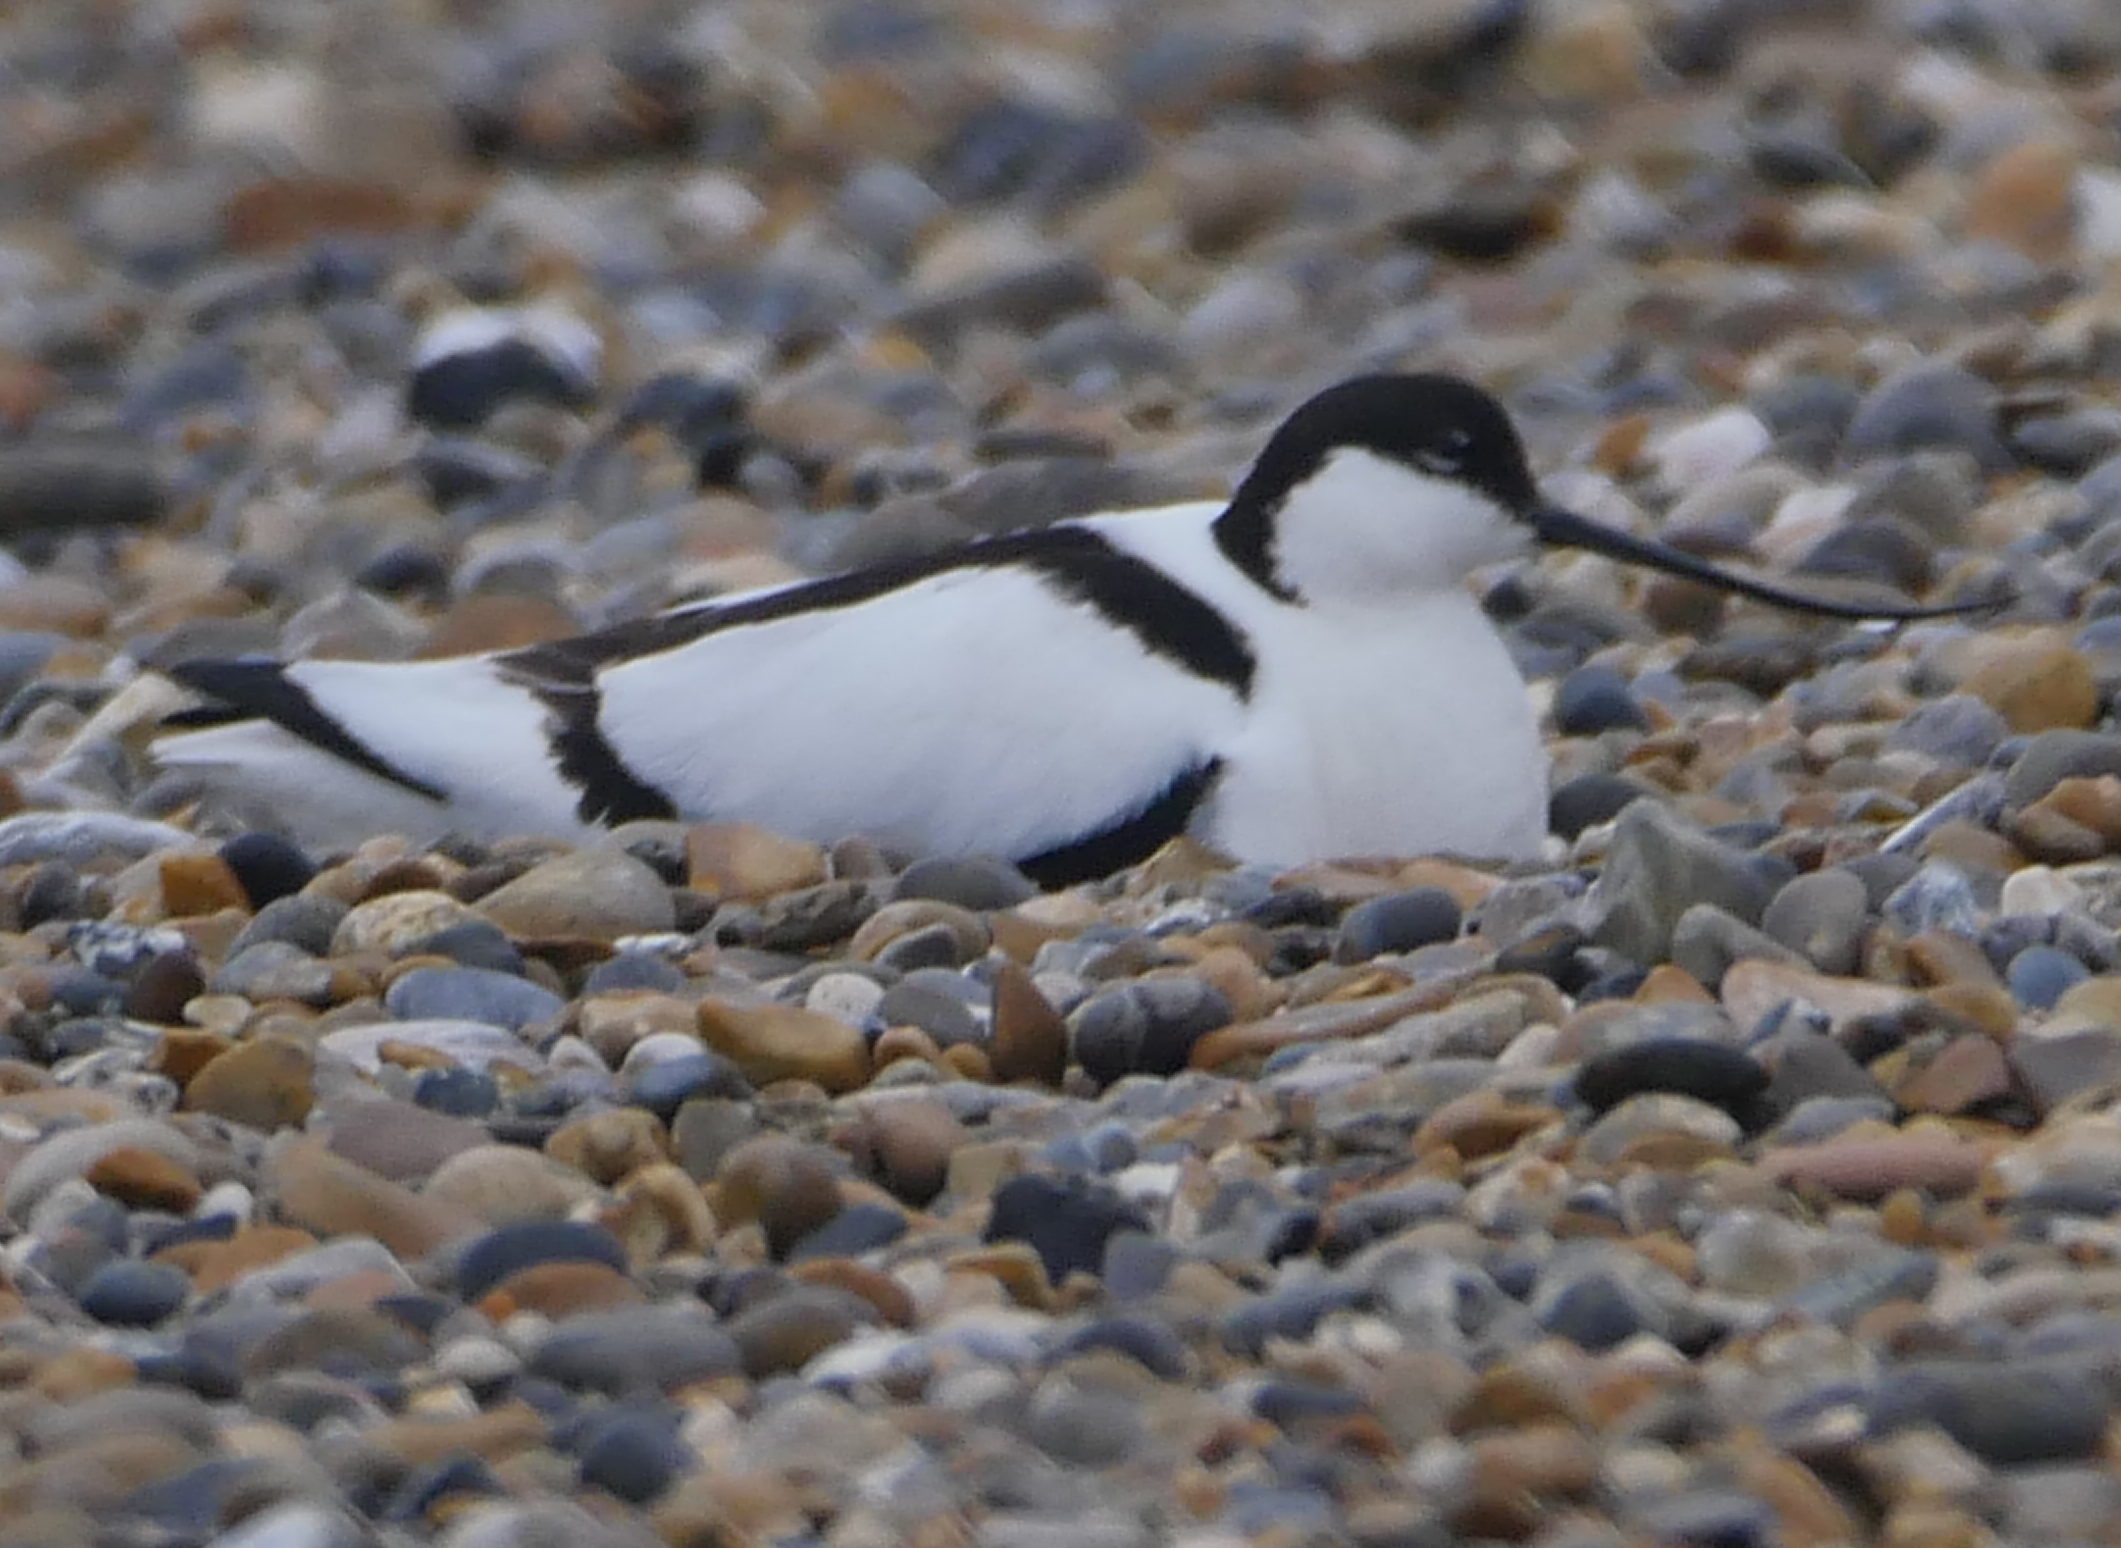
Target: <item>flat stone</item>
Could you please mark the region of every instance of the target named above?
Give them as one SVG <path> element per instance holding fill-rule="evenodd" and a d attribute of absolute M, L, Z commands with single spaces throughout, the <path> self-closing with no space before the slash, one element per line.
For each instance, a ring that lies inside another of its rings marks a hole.
<path fill-rule="evenodd" d="M 530 1372 L 562 1386 L 620 1396 L 667 1391 L 737 1373 L 742 1362 L 735 1343 L 704 1306 L 635 1308 L 575 1316 L 557 1324 L 529 1360 Z"/>
<path fill-rule="evenodd" d="M 1837 1137 L 1813 1146 L 1769 1150 L 1760 1158 L 1759 1167 L 1770 1179 L 1791 1186 L 1813 1188 L 1843 1198 L 1871 1203 L 1903 1188 L 1923 1189 L 1943 1197 L 1962 1195 L 1977 1186 L 1982 1168 L 1982 1153 L 1976 1146 L 1950 1137 L 1928 1134 L 1904 1134 L 1881 1138 Z"/>
<path fill-rule="evenodd" d="M 208 1061 L 184 1088 L 183 1106 L 186 1111 L 207 1113 L 269 1133 L 300 1124 L 313 1106 L 313 1057 L 308 1049 L 289 1039 L 269 1037 L 239 1043 Z"/>
<path fill-rule="evenodd" d="M 336 956 L 376 953 L 391 956 L 403 954 L 443 930 L 470 922 L 479 917 L 457 899 L 438 891 L 414 890 L 386 894 L 351 907 L 333 930 L 329 954 Z"/>
<path fill-rule="evenodd" d="M 385 1062 L 381 1054 L 387 1043 L 430 1051 L 449 1062 L 476 1070 L 489 1071 L 502 1064 L 533 1073 L 543 1073 L 544 1061 L 514 1033 L 489 1023 L 457 1020 L 377 1021 L 369 1024 L 335 1029 L 318 1040 L 319 1053 L 347 1062 L 366 1075 L 378 1074 Z"/>
<path fill-rule="evenodd" d="M 695 891 L 731 899 L 757 902 L 827 880 L 826 854 L 819 845 L 784 837 L 749 824 L 705 823 L 686 829 L 687 885 Z"/>
<path fill-rule="evenodd" d="M 481 1144 L 462 1150 L 437 1166 L 421 1188 L 423 1196 L 449 1204 L 492 1227 L 537 1220 L 560 1220 L 579 1206 L 602 1197 L 602 1191 L 586 1177 L 540 1152 L 513 1145 Z"/>
<path fill-rule="evenodd" d="M 744 1006 L 713 999 L 702 1001 L 697 1012 L 700 1035 L 710 1048 L 729 1059 L 750 1083 L 759 1086 L 790 1079 L 812 1081 L 833 1094 L 854 1090 L 866 1083 L 870 1073 L 869 1049 L 862 1031 L 828 1016 L 793 1005 Z"/>
<path fill-rule="evenodd" d="M 425 1197 L 331 1154 L 316 1140 L 303 1138 L 286 1141 L 276 1148 L 267 1176 L 278 1210 L 286 1220 L 324 1236 L 355 1234 L 372 1236 L 405 1261 L 422 1258 L 453 1241 L 476 1233 L 484 1222 L 443 1199 Z"/>
<path fill-rule="evenodd" d="M 478 900 L 477 912 L 518 938 L 576 938 L 607 942 L 631 935 L 666 933 L 675 928 L 676 914 L 669 888 L 651 868 L 625 851 L 610 846 L 590 846 L 545 862 Z"/>
<path fill-rule="evenodd" d="M 2099 1456 L 2104 1443 L 2109 1399 L 2093 1375 L 2081 1370 L 2012 1364 L 1929 1361 L 1888 1370 L 1868 1405 L 1871 1432 L 1886 1435 L 1912 1424 L 1934 1424 L 1973 1454 L 1994 1465 L 2005 1466 Z"/>

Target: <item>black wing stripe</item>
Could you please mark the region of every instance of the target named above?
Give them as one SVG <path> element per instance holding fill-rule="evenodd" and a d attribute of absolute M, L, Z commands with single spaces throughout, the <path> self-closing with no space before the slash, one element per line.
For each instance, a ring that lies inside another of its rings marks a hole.
<path fill-rule="evenodd" d="M 183 685 L 228 705 L 236 714 L 220 716 L 216 724 L 243 718 L 263 718 L 337 759 L 374 776 L 438 802 L 447 800 L 446 792 L 393 766 L 320 708 L 308 692 L 285 676 L 281 663 L 255 658 L 191 661 L 169 668 L 169 675 Z"/>
<path fill-rule="evenodd" d="M 1017 866 L 1042 887 L 1053 889 L 1097 879 L 1144 860 L 1184 832 L 1192 816 L 1221 774 L 1221 759 L 1212 759 L 1184 770 L 1140 810 L 1088 835 L 1017 861 Z"/>
<path fill-rule="evenodd" d="M 642 780 L 628 768 L 603 733 L 600 724 L 601 698 L 593 686 L 572 687 L 546 682 L 529 682 L 524 685 L 550 712 L 547 734 L 558 774 L 581 793 L 576 812 L 584 823 L 610 825 L 645 819 L 672 819 L 678 815 L 676 806 L 665 793 Z"/>
<path fill-rule="evenodd" d="M 1197 676 L 1225 685 L 1242 698 L 1249 696 L 1257 665 L 1247 637 L 1211 604 L 1155 566 L 1120 550 L 1090 528 L 1062 524 L 983 540 L 955 550 L 802 583 L 757 596 L 666 612 L 567 640 L 533 646 L 500 658 L 503 667 L 527 678 L 573 684 L 585 682 L 598 671 L 679 648 L 723 630 L 859 605 L 952 570 L 1021 568 L 1035 574 L 1060 597 L 1094 609 L 1111 624 L 1131 632 L 1145 648 Z"/>

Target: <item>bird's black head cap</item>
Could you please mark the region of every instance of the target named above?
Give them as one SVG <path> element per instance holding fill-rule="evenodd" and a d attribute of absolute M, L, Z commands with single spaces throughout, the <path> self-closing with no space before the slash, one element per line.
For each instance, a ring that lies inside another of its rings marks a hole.
<path fill-rule="evenodd" d="M 1438 479 L 1466 485 L 1512 515 L 1528 516 L 1540 503 L 1519 436 L 1506 411 L 1490 394 L 1466 380 L 1438 373 L 1369 375 L 1353 378 L 1321 391 L 1296 409 L 1275 432 L 1215 525 L 1216 540 L 1228 558 L 1270 591 L 1293 600 L 1274 572 L 1274 517 L 1290 493 L 1317 472 L 1335 451 L 1361 449 Z"/>

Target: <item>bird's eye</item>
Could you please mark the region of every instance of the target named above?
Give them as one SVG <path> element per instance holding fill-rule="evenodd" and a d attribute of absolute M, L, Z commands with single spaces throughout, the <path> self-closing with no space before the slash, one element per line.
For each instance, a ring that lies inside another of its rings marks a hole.
<path fill-rule="evenodd" d="M 1434 450 L 1425 450 L 1414 454 L 1413 460 L 1423 471 L 1440 476 L 1453 476 L 1460 472 L 1463 463 L 1459 457 L 1445 452 Z"/>

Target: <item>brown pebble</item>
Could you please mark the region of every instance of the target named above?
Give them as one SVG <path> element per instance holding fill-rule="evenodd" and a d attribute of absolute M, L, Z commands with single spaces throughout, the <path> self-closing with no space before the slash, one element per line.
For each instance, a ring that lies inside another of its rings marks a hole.
<path fill-rule="evenodd" d="M 306 1137 L 285 1141 L 271 1155 L 265 1173 L 280 1215 L 325 1237 L 354 1234 L 373 1236 L 401 1259 L 417 1259 L 485 1227 L 477 1217 L 440 1199 L 427 1198 L 331 1154 L 320 1141 Z"/>
<path fill-rule="evenodd" d="M 701 1002 L 697 1012 L 700 1035 L 709 1046 L 731 1060 L 756 1087 L 790 1079 L 811 1081 L 837 1095 L 863 1086 L 870 1076 L 870 1054 L 862 1031 L 821 1012 L 790 1005 L 740 1006 L 729 1002 L 711 999 Z"/>
<path fill-rule="evenodd" d="M 1490 1088 L 1483 1088 L 1443 1103 L 1417 1129 L 1410 1144 L 1417 1157 L 1448 1146 L 1466 1161 L 1482 1158 L 1510 1149 L 1521 1137 L 1558 1122 L 1560 1115 L 1551 1108 L 1512 1103 Z"/>
<path fill-rule="evenodd" d="M 871 1051 L 872 1066 L 879 1072 L 893 1064 L 908 1059 L 930 1064 L 940 1064 L 942 1051 L 931 1037 L 920 1028 L 908 1024 L 886 1028 L 878 1037 Z"/>
<path fill-rule="evenodd" d="M 239 880 L 219 856 L 208 853 L 182 853 L 163 856 L 158 863 L 163 907 L 171 917 L 203 916 L 224 908 L 249 909 L 251 900 Z"/>
<path fill-rule="evenodd" d="M 868 1302 L 887 1325 L 903 1329 L 913 1328 L 918 1319 L 918 1310 L 910 1293 L 890 1274 L 848 1258 L 811 1258 L 792 1267 L 789 1276 L 800 1282 L 826 1286 L 851 1293 Z"/>
<path fill-rule="evenodd" d="M 146 1066 L 150 1071 L 167 1076 L 180 1087 L 188 1087 L 199 1071 L 214 1059 L 235 1046 L 231 1039 L 220 1034 L 181 1027 L 171 1027 L 164 1031 L 151 1048 Z"/>
<path fill-rule="evenodd" d="M 1969 1192 L 1979 1181 L 1983 1155 L 1976 1146 L 1944 1135 L 1919 1131 L 1883 1137 L 1836 1137 L 1813 1146 L 1777 1148 L 1762 1155 L 1759 1164 L 1765 1176 L 1789 1186 L 1814 1188 L 1834 1196 L 1864 1202 L 1880 1200 L 1899 1188 L 1921 1188 L 1939 1196 Z"/>
<path fill-rule="evenodd" d="M 747 901 L 759 901 L 824 882 L 828 877 L 825 852 L 815 844 L 785 837 L 754 825 L 736 823 L 702 823 L 686 829 L 687 886 L 705 894 Z"/>
<path fill-rule="evenodd" d="M 314 1058 L 308 1047 L 283 1038 L 264 1038 L 240 1043 L 209 1060 L 186 1085 L 182 1106 L 185 1111 L 204 1112 L 269 1133 L 302 1123 L 313 1103 L 312 1077 Z"/>
<path fill-rule="evenodd" d="M 992 979 L 993 1006 L 990 1062 L 996 1080 L 1006 1083 L 1026 1081 L 1057 1087 L 1065 1075 L 1068 1056 L 1068 1036 L 1064 1021 L 1038 989 L 1027 969 L 1007 958 L 997 961 Z"/>
<path fill-rule="evenodd" d="M 1989 1036 L 1974 1034 L 1952 1039 L 1889 1086 L 1892 1096 L 1905 1110 L 1949 1115 L 1966 1112 L 2010 1094 L 2013 1076 L 2001 1048 Z"/>
<path fill-rule="evenodd" d="M 1448 1426 L 1453 1434 L 1464 1437 L 1493 1428 L 1517 1429 L 1550 1419 L 1578 1423 L 1584 1416 L 1584 1397 L 1564 1382 L 1556 1371 L 1538 1365 L 1526 1356 L 1506 1358 L 1482 1373 L 1477 1383 L 1452 1412 Z"/>
<path fill-rule="evenodd" d="M 653 1264 L 674 1252 L 698 1253 L 710 1247 L 718 1232 L 718 1224 L 699 1187 L 679 1166 L 665 1160 L 638 1168 L 625 1181 L 614 1204 L 598 1212 L 596 1219 L 624 1245 L 629 1262 L 639 1265 Z"/>
<path fill-rule="evenodd" d="M 1976 668 L 1960 685 L 1960 690 L 1978 697 L 2002 714 L 2014 733 L 2025 735 L 2053 729 L 2087 729 L 2095 722 L 2100 708 L 2097 684 L 2089 662 L 2078 652 L 2062 645 L 2027 644 L 2000 653 Z"/>
<path fill-rule="evenodd" d="M 2080 156 L 2071 145 L 2057 140 L 2035 138 L 2018 143 L 1990 159 L 1974 176 L 1965 205 L 1964 236 L 2003 243 L 2040 262 L 2065 258 L 2074 243 L 2076 215 L 2075 189 Z"/>
<path fill-rule="evenodd" d="M 660 1120 L 644 1108 L 625 1107 L 596 1112 L 563 1125 L 548 1137 L 543 1148 L 546 1155 L 603 1185 L 612 1185 L 641 1168 L 669 1160 L 669 1137 Z"/>
<path fill-rule="evenodd" d="M 518 1398 L 474 1415 L 457 1418 L 409 1416 L 389 1419 L 364 1431 L 363 1442 L 385 1454 L 417 1468 L 432 1465 L 462 1453 L 490 1462 L 549 1443 L 548 1425 L 538 1411 Z"/>
<path fill-rule="evenodd" d="M 152 1261 L 168 1263 L 184 1270 L 191 1277 L 195 1289 L 203 1296 L 220 1291 L 252 1271 L 267 1266 L 287 1256 L 317 1246 L 317 1239 L 309 1231 L 287 1226 L 244 1226 L 226 1240 L 184 1242 L 157 1252 Z"/>
<path fill-rule="evenodd" d="M 732 1149 L 719 1168 L 710 1203 L 718 1219 L 734 1226 L 756 1221 L 764 1232 L 768 1247 L 777 1256 L 838 1214 L 842 1205 L 837 1170 L 829 1151 L 775 1134 L 755 1136 Z"/>
<path fill-rule="evenodd" d="M 199 1179 L 188 1169 L 162 1153 L 137 1146 L 122 1146 L 105 1153 L 84 1172 L 84 1179 L 100 1192 L 129 1207 L 163 1210 L 186 1215 L 197 1203 L 203 1192 Z"/>
<path fill-rule="evenodd" d="M 455 600 L 432 625 L 413 653 L 414 659 L 435 659 L 522 648 L 578 634 L 582 624 L 555 602 L 531 595 L 475 594 Z"/>
<path fill-rule="evenodd" d="M 538 1263 L 498 1281 L 478 1303 L 479 1312 L 497 1322 L 521 1310 L 554 1318 L 643 1304 L 647 1298 L 629 1279 L 606 1264 L 582 1261 Z"/>
<path fill-rule="evenodd" d="M 956 1252 L 943 1261 L 949 1272 L 982 1276 L 998 1283 L 1015 1303 L 1032 1310 L 1048 1310 L 1053 1302 L 1053 1292 L 1040 1257 L 1029 1245 L 1021 1242 L 1001 1242 Z"/>
<path fill-rule="evenodd" d="M 906 1096 L 868 1102 L 835 1143 L 850 1155 L 859 1174 L 874 1179 L 899 1200 L 917 1207 L 925 1205 L 939 1194 L 946 1183 L 951 1154 L 970 1137 L 966 1128 L 940 1100 L 924 1096 Z"/>

